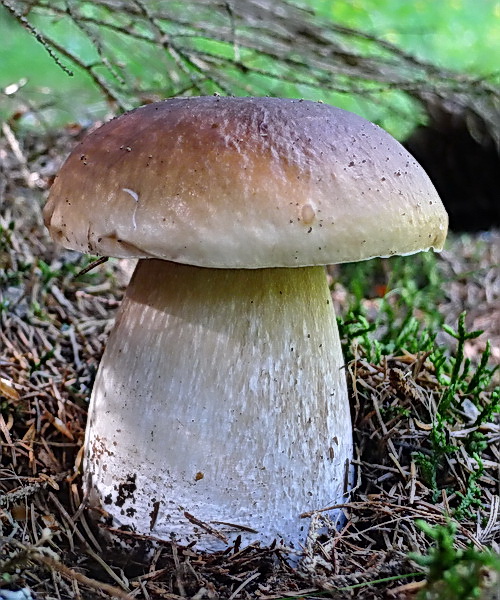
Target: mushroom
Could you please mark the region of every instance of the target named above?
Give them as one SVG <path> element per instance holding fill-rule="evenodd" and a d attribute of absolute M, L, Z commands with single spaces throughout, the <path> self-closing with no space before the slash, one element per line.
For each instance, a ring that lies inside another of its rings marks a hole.
<path fill-rule="evenodd" d="M 171 99 L 143 106 L 112 120 L 90 134 L 68 157 L 53 186 L 43 215 L 54 239 L 69 248 L 101 255 L 139 258 L 100 364 L 91 399 L 85 445 L 84 469 L 91 503 L 104 509 L 117 525 L 132 526 L 138 533 L 173 537 L 180 542 L 195 540 L 200 548 L 211 549 L 240 535 L 244 541 L 281 539 L 296 546 L 305 539 L 308 527 L 300 514 L 343 501 L 349 489 L 352 454 L 352 429 L 342 353 L 324 265 L 443 248 L 448 217 L 429 178 L 407 151 L 384 130 L 356 115 L 322 103 L 289 99 L 200 97 Z"/>

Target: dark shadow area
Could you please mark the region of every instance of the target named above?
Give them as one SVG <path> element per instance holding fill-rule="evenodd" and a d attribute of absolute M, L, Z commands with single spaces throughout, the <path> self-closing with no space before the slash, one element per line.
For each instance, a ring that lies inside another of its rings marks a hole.
<path fill-rule="evenodd" d="M 496 125 L 483 119 L 469 107 L 461 108 L 457 113 L 440 103 L 434 103 L 426 107 L 429 115 L 428 125 L 417 127 L 404 144 L 430 176 L 449 214 L 451 230 L 457 232 L 469 232 L 487 230 L 500 226 L 500 160 L 499 149 L 495 141 L 500 123 L 500 113 Z"/>

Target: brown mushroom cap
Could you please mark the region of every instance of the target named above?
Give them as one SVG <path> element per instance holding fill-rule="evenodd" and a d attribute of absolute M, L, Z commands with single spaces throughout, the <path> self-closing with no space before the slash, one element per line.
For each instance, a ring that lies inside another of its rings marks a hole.
<path fill-rule="evenodd" d="M 199 266 L 221 268 L 293 267 L 336 263 L 442 248 L 447 230 L 447 214 L 428 176 L 411 155 L 385 131 L 355 114 L 318 102 L 267 98 L 196 97 L 172 99 L 143 106 L 108 122 L 85 138 L 70 155 L 57 177 L 44 210 L 45 221 L 54 239 L 65 246 L 82 252 L 120 257 L 153 257 Z"/>

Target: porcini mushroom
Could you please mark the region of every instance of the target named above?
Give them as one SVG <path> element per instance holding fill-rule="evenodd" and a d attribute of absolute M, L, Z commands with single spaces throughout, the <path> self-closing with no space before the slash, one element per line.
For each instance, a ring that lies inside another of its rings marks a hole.
<path fill-rule="evenodd" d="M 85 469 L 92 503 L 101 505 L 118 524 L 127 525 L 142 533 L 174 537 L 181 542 L 195 539 L 201 548 L 214 548 L 213 527 L 229 539 L 241 534 L 245 541 L 282 539 L 290 545 L 303 541 L 307 527 L 300 514 L 342 501 L 348 489 L 352 436 L 343 360 L 335 318 L 323 265 L 442 248 L 447 228 L 447 215 L 428 176 L 403 147 L 382 129 L 354 114 L 320 103 L 284 99 L 202 97 L 173 99 L 144 106 L 110 121 L 89 135 L 70 155 L 53 185 L 44 215 L 53 238 L 69 248 L 95 254 L 140 259 L 123 301 L 103 357 L 92 394 L 86 438 Z"/>

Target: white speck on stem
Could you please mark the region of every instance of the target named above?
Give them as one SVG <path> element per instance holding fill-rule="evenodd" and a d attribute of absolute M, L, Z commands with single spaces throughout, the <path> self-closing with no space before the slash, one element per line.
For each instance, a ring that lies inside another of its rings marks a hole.
<path fill-rule="evenodd" d="M 132 218 L 133 226 L 134 230 L 135 229 L 137 228 L 136 219 L 136 213 L 139 201 L 139 197 L 138 194 L 134 191 L 128 188 L 122 188 L 123 191 L 127 193 L 133 198 L 136 203 Z"/>

